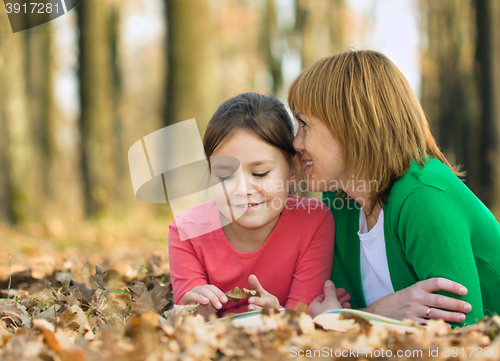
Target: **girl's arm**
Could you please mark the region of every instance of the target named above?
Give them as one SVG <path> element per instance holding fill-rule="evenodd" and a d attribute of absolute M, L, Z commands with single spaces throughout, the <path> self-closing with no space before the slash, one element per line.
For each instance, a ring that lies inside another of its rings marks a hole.
<path fill-rule="evenodd" d="M 201 313 L 205 315 L 217 312 L 228 299 L 223 292 L 213 285 L 208 285 L 208 276 L 203 265 L 199 259 L 193 246 L 190 240 L 181 241 L 178 230 L 174 221 L 169 228 L 169 259 L 171 279 L 173 290 L 175 304 L 185 304 L 200 303 L 202 307 Z"/>
<path fill-rule="evenodd" d="M 335 225 L 332 213 L 327 209 L 323 209 L 321 222 L 310 222 L 311 226 L 316 228 L 304 251 L 298 259 L 294 274 L 290 291 L 286 305 L 288 307 L 294 307 L 297 303 L 302 302 L 309 305 L 314 299 L 323 294 L 325 281 L 330 279 L 333 261 L 335 232 Z"/>

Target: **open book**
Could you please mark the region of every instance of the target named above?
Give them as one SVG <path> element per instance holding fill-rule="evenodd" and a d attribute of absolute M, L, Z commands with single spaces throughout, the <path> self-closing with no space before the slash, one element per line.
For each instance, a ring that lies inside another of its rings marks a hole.
<path fill-rule="evenodd" d="M 402 334 L 415 332 L 420 326 L 413 325 L 397 320 L 358 310 L 348 309 L 338 309 L 324 312 L 313 319 L 314 323 L 326 330 L 332 330 L 342 332 L 346 332 L 350 330 L 355 330 L 369 325 L 376 329 L 386 329 L 395 331 Z M 259 329 L 265 329 L 261 311 L 252 311 L 243 313 L 227 316 L 236 327 Z M 279 309 L 283 316 L 285 309 Z"/>

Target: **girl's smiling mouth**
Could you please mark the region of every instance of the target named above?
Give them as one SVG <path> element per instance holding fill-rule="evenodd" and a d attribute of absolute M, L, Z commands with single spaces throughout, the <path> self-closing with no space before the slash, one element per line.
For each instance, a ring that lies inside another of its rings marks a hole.
<path fill-rule="evenodd" d="M 260 201 L 262 202 L 258 202 L 248 203 L 236 205 L 236 207 L 247 209 L 254 209 L 258 207 L 264 203 L 266 201 Z"/>

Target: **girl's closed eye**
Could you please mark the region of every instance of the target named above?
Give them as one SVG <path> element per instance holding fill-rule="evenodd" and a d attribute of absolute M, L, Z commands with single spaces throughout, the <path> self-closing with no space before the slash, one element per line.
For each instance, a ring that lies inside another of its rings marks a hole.
<path fill-rule="evenodd" d="M 269 171 L 262 173 L 254 173 L 252 174 L 253 176 L 258 178 L 262 178 L 266 176 L 271 172 Z"/>

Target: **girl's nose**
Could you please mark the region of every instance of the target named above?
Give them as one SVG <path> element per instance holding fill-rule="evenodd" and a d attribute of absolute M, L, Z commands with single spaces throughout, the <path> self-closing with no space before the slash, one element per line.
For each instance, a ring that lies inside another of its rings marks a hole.
<path fill-rule="evenodd" d="M 247 196 L 255 193 L 256 191 L 255 186 L 257 185 L 252 182 L 251 174 L 250 176 L 246 176 L 239 179 L 238 185 L 235 191 L 235 195 L 242 196 Z"/>

